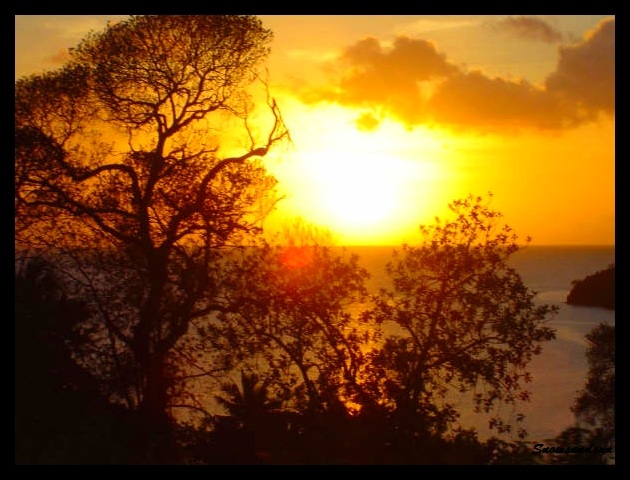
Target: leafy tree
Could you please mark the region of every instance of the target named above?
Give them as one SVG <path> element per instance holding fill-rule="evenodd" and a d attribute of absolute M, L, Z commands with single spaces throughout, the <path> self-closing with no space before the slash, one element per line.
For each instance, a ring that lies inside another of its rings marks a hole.
<path fill-rule="evenodd" d="M 226 352 L 258 372 L 261 379 L 276 396 L 286 401 L 285 407 L 296 411 L 313 413 L 333 410 L 346 412 L 360 396 L 360 373 L 364 365 L 364 351 L 374 333 L 361 324 L 357 311 L 367 294 L 364 282 L 368 275 L 367 271 L 358 265 L 358 256 L 346 256 L 344 252 L 317 242 L 321 234 L 298 224 L 288 231 L 285 238 L 275 244 L 269 244 L 243 252 L 242 262 L 248 274 L 238 277 L 239 283 L 232 283 L 232 303 L 240 305 L 239 311 L 223 313 L 218 329 L 205 331 L 205 339 L 216 344 L 213 350 Z"/>
<path fill-rule="evenodd" d="M 252 426 L 266 414 L 280 408 L 282 401 L 270 398 L 267 386 L 259 381 L 257 373 L 247 373 L 243 370 L 241 373 L 241 387 L 234 383 L 224 383 L 221 389 L 223 395 L 219 395 L 215 396 L 220 405 L 226 408 L 229 414 L 236 418 L 246 427 Z"/>
<path fill-rule="evenodd" d="M 484 443 L 489 454 L 488 460 L 485 464 L 498 465 L 535 465 L 544 463 L 540 455 L 536 455 L 532 454 L 534 444 L 523 440 L 519 440 L 515 442 L 509 442 L 493 436 Z"/>
<path fill-rule="evenodd" d="M 576 398 L 572 410 L 576 414 L 577 424 L 564 430 L 545 447 L 553 447 L 563 449 L 559 452 L 549 452 L 540 457 L 541 463 L 558 464 L 589 464 L 602 465 L 614 463 L 615 429 L 615 327 L 601 322 L 586 335 L 588 346 L 586 354 L 589 365 L 589 369 L 585 386 Z M 563 450 L 577 448 L 577 452 L 567 453 Z"/>
<path fill-rule="evenodd" d="M 66 275 L 65 282 L 91 305 L 92 353 L 82 358 L 85 366 L 99 372 L 111 387 L 111 398 L 139 411 L 141 420 L 139 444 L 143 449 L 148 437 L 156 437 L 154 453 L 150 444 L 144 461 L 172 461 L 168 392 L 174 383 L 168 361 L 190 331 L 193 319 L 207 319 L 209 312 L 231 308 L 221 301 L 221 278 L 218 267 L 225 250 L 259 231 L 258 222 L 275 202 L 274 183 L 259 160 L 288 135 L 275 101 L 266 96 L 267 113 L 256 130 L 251 124 L 254 98 L 246 93 L 257 77 L 257 68 L 268 53 L 271 34 L 254 16 L 135 16 L 88 35 L 71 53 L 71 60 L 62 69 L 17 80 L 15 90 L 16 252 L 22 256 L 28 251 L 44 251 Z"/>
<path fill-rule="evenodd" d="M 544 447 L 540 447 L 544 455 L 541 459 L 541 463 L 552 464 L 589 465 L 607 465 L 606 457 L 611 454 L 605 453 L 606 448 L 611 446 L 602 435 L 602 431 L 593 431 L 576 426 L 566 429 L 553 439 L 550 445 L 545 445 L 545 447 L 553 447 L 556 451 L 544 453 Z M 571 449 L 577 449 L 572 454 Z"/>
<path fill-rule="evenodd" d="M 576 399 L 573 409 L 578 419 L 595 428 L 595 434 L 601 446 L 614 446 L 615 440 L 615 326 L 600 323 L 585 336 L 589 345 L 586 354 L 589 365 L 589 370 L 585 386 Z"/>
<path fill-rule="evenodd" d="M 435 226 L 421 226 L 423 241 L 418 247 L 406 246 L 396 253 L 386 269 L 392 280 L 392 289 L 383 289 L 375 299 L 374 318 L 389 333 L 381 347 L 373 351 L 369 387 L 391 413 L 391 419 L 411 436 L 424 432 L 441 435 L 457 420 L 459 413 L 452 402 L 454 392 L 469 392 L 473 394 L 475 410 L 490 413 L 501 403 L 514 404 L 529 397 L 523 385 L 531 379 L 526 366 L 533 356 L 541 352 L 543 342 L 553 339 L 556 334 L 544 324 L 548 316 L 556 311 L 557 307 L 535 303 L 535 292 L 526 287 L 518 273 L 509 266 L 508 258 L 520 248 L 510 226 L 500 224 L 501 214 L 490 208 L 483 198 L 470 196 L 449 204 L 455 219 L 448 221 L 436 220 Z M 512 426 L 496 415 L 489 418 L 490 427 L 506 433 Z"/>

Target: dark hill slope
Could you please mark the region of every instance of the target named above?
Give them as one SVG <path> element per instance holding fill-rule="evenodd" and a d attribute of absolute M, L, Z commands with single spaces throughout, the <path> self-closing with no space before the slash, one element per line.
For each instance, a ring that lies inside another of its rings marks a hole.
<path fill-rule="evenodd" d="M 580 280 L 574 280 L 572 283 L 572 288 L 565 303 L 578 306 L 589 306 L 600 307 L 615 310 L 615 265 L 611 264 L 607 269 L 599 271 Z"/>

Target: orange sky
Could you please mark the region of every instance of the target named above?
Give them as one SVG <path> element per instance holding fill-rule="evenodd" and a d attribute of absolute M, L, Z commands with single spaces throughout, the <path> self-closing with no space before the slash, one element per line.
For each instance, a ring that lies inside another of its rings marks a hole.
<path fill-rule="evenodd" d="M 532 236 L 534 244 L 614 244 L 615 191 L 614 120 L 615 18 L 606 16 L 261 16 L 263 23 L 275 33 L 268 65 L 270 83 L 292 135 L 293 145 L 267 161 L 286 197 L 267 223 L 272 227 L 297 216 L 332 230 L 339 244 L 395 244 L 417 241 L 418 224 L 431 222 L 435 215 L 444 215 L 447 203 L 470 194 L 494 193 L 493 204 L 521 237 Z M 125 17 L 91 16 L 16 16 L 16 77 L 56 67 L 65 57 L 65 49 L 74 46 L 89 29 L 101 29 L 107 21 Z"/>

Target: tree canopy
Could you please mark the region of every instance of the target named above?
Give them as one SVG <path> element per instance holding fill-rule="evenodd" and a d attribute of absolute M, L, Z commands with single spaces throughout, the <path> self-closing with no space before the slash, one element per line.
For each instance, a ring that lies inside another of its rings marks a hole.
<path fill-rule="evenodd" d="M 65 271 L 75 293 L 88 299 L 93 309 L 92 326 L 101 329 L 94 348 L 101 353 L 98 363 L 84 357 L 86 365 L 110 364 L 100 370 L 112 376 L 117 388 L 111 394 L 146 413 L 147 425 L 166 424 L 168 381 L 165 369 L 168 357 L 176 343 L 188 333 L 191 320 L 227 306 L 216 300 L 222 287 L 213 266 L 226 247 L 242 243 L 245 236 L 258 232 L 258 223 L 274 202 L 274 181 L 259 160 L 274 146 L 289 137 L 276 102 L 267 95 L 262 97 L 268 112 L 267 133 L 256 136 L 250 124 L 253 97 L 246 90 L 258 77 L 258 70 L 269 49 L 271 32 L 252 16 L 166 16 L 135 16 L 89 35 L 71 53 L 71 60 L 59 70 L 17 80 L 15 89 L 16 179 L 16 250 L 54 254 L 57 267 Z"/>
<path fill-rule="evenodd" d="M 535 303 L 536 292 L 527 287 L 520 276 L 508 263 L 509 257 L 519 250 L 518 237 L 508 225 L 501 224 L 501 214 L 489 206 L 482 197 L 470 197 L 450 203 L 453 220 L 437 220 L 434 225 L 420 227 L 424 241 L 418 246 L 402 246 L 386 269 L 392 281 L 392 289 L 383 289 L 376 299 L 376 307 L 372 313 L 376 321 L 396 332 L 386 338 L 382 348 L 373 354 L 373 388 L 381 392 L 395 410 L 405 416 L 421 413 L 428 428 L 442 431 L 459 416 L 449 400 L 448 391 L 474 392 L 475 409 L 489 413 L 500 403 L 514 404 L 517 400 L 528 400 L 528 393 L 524 386 L 532 378 L 526 367 L 532 357 L 540 353 L 543 343 L 556 337 L 553 330 L 544 324 L 558 307 Z M 489 425 L 506 432 L 512 426 L 493 416 Z"/>
<path fill-rule="evenodd" d="M 586 354 L 589 367 L 588 375 L 584 388 L 575 400 L 574 411 L 578 419 L 583 420 L 589 425 L 602 429 L 608 441 L 614 441 L 615 435 L 615 326 L 602 323 L 592 329 L 586 336 L 588 346 Z"/>

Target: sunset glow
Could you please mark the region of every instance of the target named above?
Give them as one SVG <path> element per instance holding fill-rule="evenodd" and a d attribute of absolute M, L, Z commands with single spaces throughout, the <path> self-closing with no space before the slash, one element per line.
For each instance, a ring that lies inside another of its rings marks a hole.
<path fill-rule="evenodd" d="M 615 464 L 615 216 L 616 172 L 615 15 L 358 15 L 150 14 L 146 15 L 15 15 L 15 142 L 14 155 L 16 464 L 249 465 Z"/>
<path fill-rule="evenodd" d="M 361 131 L 354 122 L 353 111 L 336 107 L 328 107 L 295 112 L 295 117 L 287 115 L 287 122 L 297 119 L 292 141 L 301 148 L 289 153 L 290 160 L 281 160 L 270 164 L 270 168 L 279 179 L 281 191 L 286 192 L 285 207 L 277 213 L 287 212 L 289 206 L 294 208 L 293 214 L 307 218 L 318 225 L 329 228 L 343 244 L 391 243 L 408 233 L 410 224 L 415 231 L 418 221 L 430 219 L 443 205 L 444 197 L 448 197 L 446 178 L 455 174 L 444 168 L 445 151 L 444 142 L 439 133 L 424 128 L 409 132 L 395 122 L 386 122 L 373 131 Z"/>
<path fill-rule="evenodd" d="M 494 193 L 495 206 L 522 236 L 532 235 L 535 244 L 614 244 L 615 193 L 614 110 L 614 16 L 289 16 L 261 16 L 261 20 L 275 35 L 267 65 L 270 90 L 279 103 L 292 139 L 292 146 L 271 153 L 264 162 L 279 181 L 278 190 L 284 198 L 264 224 L 272 231 L 280 230 L 284 222 L 297 218 L 331 230 L 339 244 L 395 244 L 417 240 L 418 225 L 445 213 L 448 202 L 472 194 Z M 64 51 L 96 24 L 111 17 L 16 16 L 16 76 L 51 68 L 65 60 Z M 52 41 L 34 43 L 32 33 L 37 26 Z"/>

